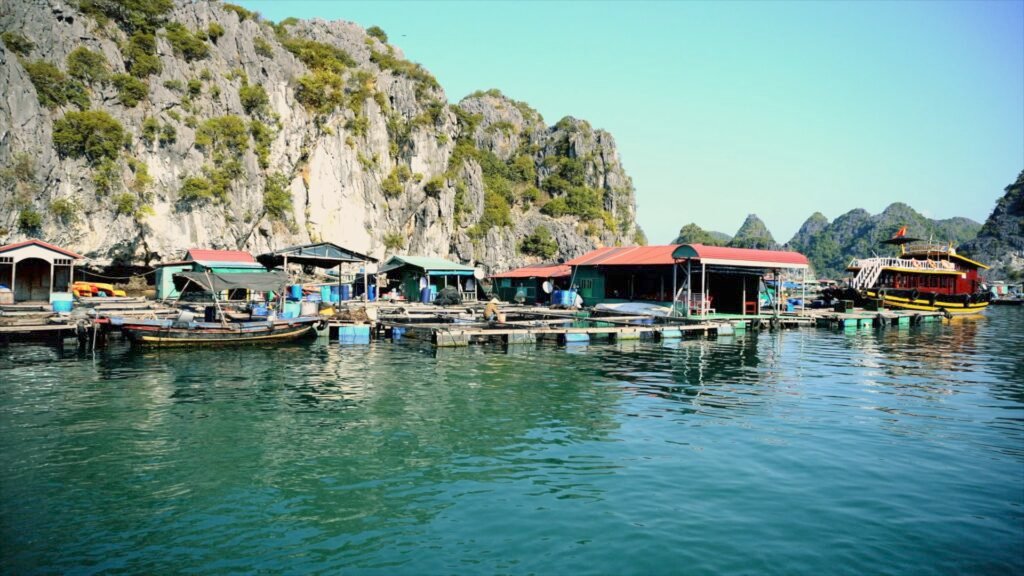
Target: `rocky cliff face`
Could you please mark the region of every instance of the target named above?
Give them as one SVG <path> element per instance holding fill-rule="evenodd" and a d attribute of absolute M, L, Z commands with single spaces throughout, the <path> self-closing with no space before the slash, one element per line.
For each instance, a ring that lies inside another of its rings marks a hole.
<path fill-rule="evenodd" d="M 996 207 L 981 229 L 976 238 L 962 245 L 959 251 L 992 266 L 985 276 L 991 279 L 1019 279 L 1024 276 L 1024 170 L 1014 182 L 1006 187 L 1004 196 L 998 201 Z"/>
<path fill-rule="evenodd" d="M 106 0 L 6 0 L 0 16 L 0 166 L 0 243 L 36 236 L 80 252 L 97 262 L 147 263 L 176 258 L 189 246 L 245 249 L 257 253 L 294 244 L 326 240 L 379 257 L 394 253 L 434 255 L 501 270 L 553 256 L 521 252 L 521 241 L 544 228 L 558 246 L 554 257 L 571 258 L 597 246 L 631 242 L 638 238 L 633 187 L 622 166 L 611 135 L 570 117 L 548 127 L 536 111 L 495 91 L 474 94 L 452 106 L 430 73 L 404 56 L 379 29 L 368 32 L 353 23 L 287 20 L 274 25 L 239 7 L 213 2 L 110 2 Z"/>
<path fill-rule="evenodd" d="M 895 253 L 894 247 L 879 244 L 889 238 L 904 225 L 908 227 L 907 235 L 937 242 L 951 242 L 956 246 L 974 237 L 980 228 L 980 224 L 969 219 L 960 217 L 941 220 L 928 219 L 904 203 L 893 203 L 880 214 L 874 216 L 862 209 L 852 210 L 838 217 L 830 223 L 822 214 L 816 213 L 809 218 L 794 237 L 786 244 L 786 248 L 805 254 L 811 262 L 817 274 L 823 277 L 841 277 L 852 258 Z"/>

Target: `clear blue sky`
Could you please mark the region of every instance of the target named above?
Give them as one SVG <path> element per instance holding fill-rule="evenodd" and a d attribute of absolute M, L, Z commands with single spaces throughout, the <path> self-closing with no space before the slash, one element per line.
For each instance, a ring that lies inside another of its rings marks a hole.
<path fill-rule="evenodd" d="M 983 222 L 1003 190 L 1024 167 L 1024 2 L 720 2 L 360 2 L 240 0 L 273 21 L 287 17 L 341 19 L 382 27 L 409 59 L 423 63 L 438 78 L 453 103 L 476 89 L 496 88 L 539 109 L 549 124 L 569 114 L 612 132 L 637 191 L 639 219 L 653 244 L 669 242 L 681 225 L 694 220 L 704 228 L 734 233 L 749 212 L 759 214 L 779 241 L 786 242 L 811 212 L 820 211 L 831 219 L 857 206 L 876 214 L 891 202 L 904 201 L 930 217 L 966 216 Z"/>

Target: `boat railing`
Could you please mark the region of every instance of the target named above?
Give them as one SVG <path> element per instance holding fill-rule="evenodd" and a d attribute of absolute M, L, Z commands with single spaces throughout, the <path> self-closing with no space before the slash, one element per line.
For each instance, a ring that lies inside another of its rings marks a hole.
<path fill-rule="evenodd" d="M 942 254 L 956 254 L 955 250 L 949 244 L 941 244 L 926 242 L 918 242 L 914 243 L 905 244 L 904 251 L 906 253 L 919 253 Z"/>
<path fill-rule="evenodd" d="M 924 260 L 903 258 L 887 257 L 875 257 L 869 258 L 853 259 L 848 267 L 851 268 L 864 268 L 870 265 L 877 266 L 883 268 L 895 268 L 950 271 L 956 271 L 954 263 L 944 260 Z"/>

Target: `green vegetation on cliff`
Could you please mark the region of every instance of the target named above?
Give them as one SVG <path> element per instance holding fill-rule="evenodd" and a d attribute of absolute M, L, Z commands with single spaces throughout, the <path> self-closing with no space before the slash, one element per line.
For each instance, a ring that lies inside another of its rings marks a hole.
<path fill-rule="evenodd" d="M 1003 278 L 1018 280 L 1024 278 L 1024 171 L 1022 171 L 1014 182 L 1008 185 L 1004 190 L 1004 194 L 998 201 L 993 211 L 982 227 L 976 238 L 960 246 L 962 252 L 992 266 L 986 277 L 994 279 Z"/>
<path fill-rule="evenodd" d="M 695 223 L 690 223 L 682 227 L 679 232 L 677 237 L 673 240 L 672 244 L 700 244 L 710 246 L 726 246 L 731 238 L 727 235 L 721 233 L 705 231 Z"/>

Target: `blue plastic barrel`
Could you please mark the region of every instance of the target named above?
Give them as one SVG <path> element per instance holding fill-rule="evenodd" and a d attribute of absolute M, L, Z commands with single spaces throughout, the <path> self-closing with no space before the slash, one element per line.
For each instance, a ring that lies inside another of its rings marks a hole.
<path fill-rule="evenodd" d="M 340 290 L 340 301 L 347 301 L 351 299 L 352 290 L 352 286 L 349 284 L 342 284 Z"/>
<path fill-rule="evenodd" d="M 406 329 L 400 327 L 396 327 L 392 329 L 392 340 L 395 341 L 401 340 L 401 339 L 404 334 Z"/>
<path fill-rule="evenodd" d="M 551 297 L 551 305 L 556 306 L 561 304 L 562 294 L 562 290 L 553 290 Z"/>
<path fill-rule="evenodd" d="M 49 299 L 51 303 L 57 301 L 73 301 L 74 297 L 72 293 L 66 292 L 52 292 Z M 0 284 L 0 288 L 6 288 L 6 287 Z"/>
<path fill-rule="evenodd" d="M 367 300 L 372 301 L 376 300 L 376 285 L 370 284 L 367 291 Z"/>
<path fill-rule="evenodd" d="M 340 290 L 338 285 L 330 285 L 330 302 L 335 303 L 339 302 Z"/>
<path fill-rule="evenodd" d="M 320 293 L 321 301 L 326 302 L 331 302 L 331 286 L 325 285 L 320 287 Z"/>
<path fill-rule="evenodd" d="M 300 316 L 301 310 L 301 304 L 298 302 L 285 302 L 281 316 L 283 318 L 296 318 Z"/>
<path fill-rule="evenodd" d="M 289 288 L 289 298 L 293 300 L 301 300 L 303 295 L 302 286 L 300 285 L 290 285 Z"/>
<path fill-rule="evenodd" d="M 432 296 L 431 287 L 423 287 L 420 292 L 420 299 L 423 304 L 428 304 L 432 302 L 431 294 Z"/>
<path fill-rule="evenodd" d="M 64 313 L 71 312 L 73 303 L 71 300 L 56 300 L 52 302 L 52 307 L 54 312 L 62 312 Z"/>

